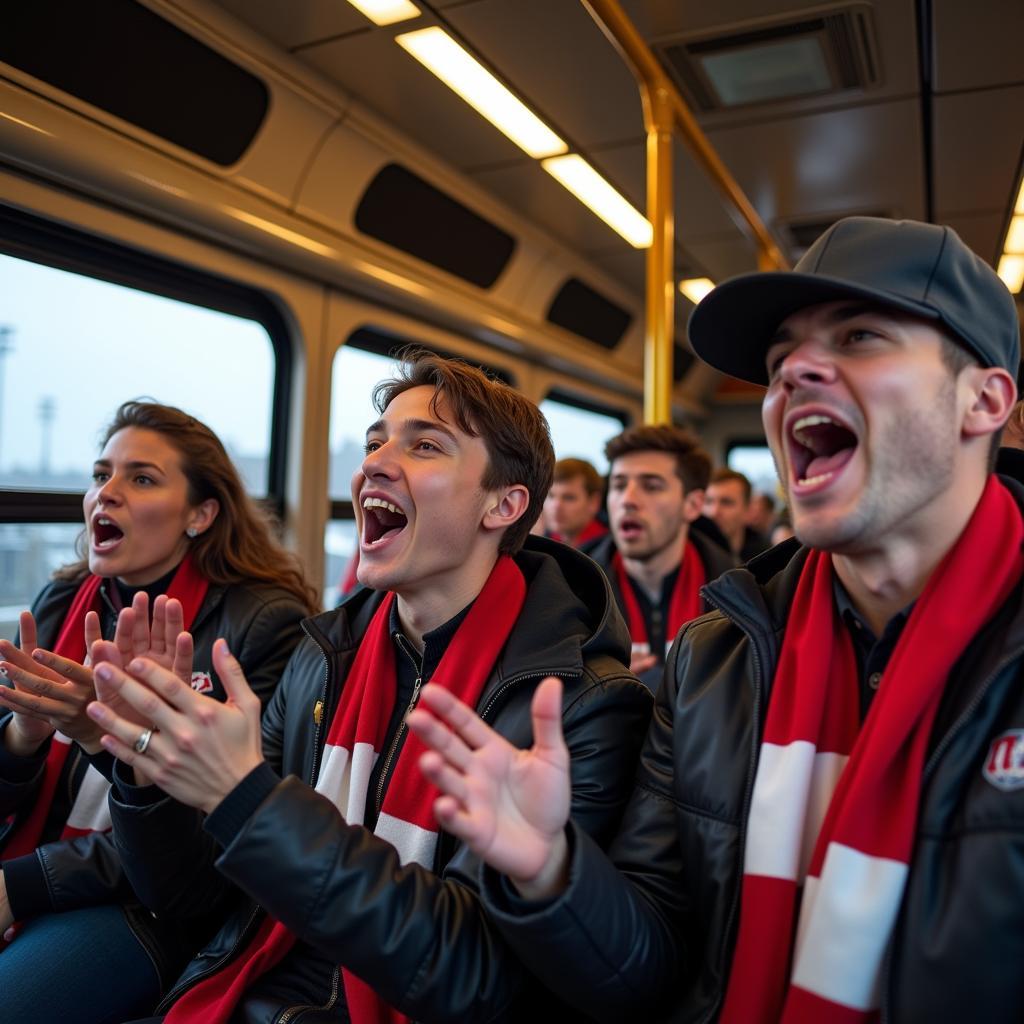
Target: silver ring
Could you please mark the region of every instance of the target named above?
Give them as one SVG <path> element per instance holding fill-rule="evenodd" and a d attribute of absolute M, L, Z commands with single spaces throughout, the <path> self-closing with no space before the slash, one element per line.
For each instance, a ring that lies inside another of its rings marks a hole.
<path fill-rule="evenodd" d="M 141 755 L 145 753 L 151 740 L 153 733 L 153 729 L 147 728 L 140 735 L 134 744 L 133 748 L 135 752 Z"/>

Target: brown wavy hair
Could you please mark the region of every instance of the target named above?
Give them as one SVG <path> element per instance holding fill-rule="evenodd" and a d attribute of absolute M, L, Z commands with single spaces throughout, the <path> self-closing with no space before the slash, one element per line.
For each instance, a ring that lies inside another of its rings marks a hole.
<path fill-rule="evenodd" d="M 277 586 L 293 595 L 311 613 L 318 611 L 317 592 L 306 582 L 298 557 L 285 549 L 277 539 L 275 518 L 258 506 L 246 492 L 240 476 L 217 435 L 203 423 L 182 410 L 150 401 L 136 400 L 123 403 L 104 432 L 101 448 L 118 432 L 129 427 L 153 431 L 166 439 L 181 456 L 182 470 L 188 482 L 188 501 L 193 507 L 211 498 L 219 502 L 219 511 L 209 528 L 189 543 L 197 570 L 213 584 L 233 584 L 257 581 Z M 77 581 L 89 574 L 84 530 L 77 542 L 78 560 L 54 573 L 56 579 Z"/>

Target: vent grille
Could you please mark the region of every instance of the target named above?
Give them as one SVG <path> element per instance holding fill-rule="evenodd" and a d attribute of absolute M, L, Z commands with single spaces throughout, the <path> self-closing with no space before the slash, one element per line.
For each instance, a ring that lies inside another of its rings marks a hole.
<path fill-rule="evenodd" d="M 877 87 L 881 82 L 881 70 L 870 7 L 860 4 L 813 17 L 754 27 L 713 37 L 665 40 L 655 45 L 664 65 L 694 109 L 703 114 L 746 107 L 760 103 L 785 101 L 810 95 L 824 95 L 847 90 Z M 811 58 L 818 73 L 801 76 L 776 56 L 772 66 L 771 53 L 780 54 L 783 47 L 796 47 Z M 757 82 L 745 78 L 744 61 L 752 61 L 749 67 L 757 67 Z M 759 54 L 769 59 L 769 65 L 757 64 Z"/>

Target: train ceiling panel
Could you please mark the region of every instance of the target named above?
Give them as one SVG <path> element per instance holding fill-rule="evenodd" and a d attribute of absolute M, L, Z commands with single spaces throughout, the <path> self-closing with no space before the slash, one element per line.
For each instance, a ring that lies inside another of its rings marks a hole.
<path fill-rule="evenodd" d="M 290 0 L 286 3 L 279 0 L 219 0 L 219 5 L 285 49 L 289 50 L 315 41 L 321 41 L 351 34 L 365 34 L 372 30 L 372 24 L 349 4 L 335 0 Z"/>
<path fill-rule="evenodd" d="M 597 158 L 602 148 L 643 139 L 642 105 L 633 76 L 579 0 L 515 0 L 482 0 L 468 5 L 447 10 L 446 18 L 478 52 L 486 54 L 496 69 L 514 83 L 527 103 L 542 113 L 555 130 L 563 133 L 572 148 L 579 148 Z M 643 191 L 629 198 L 642 205 Z"/>
<path fill-rule="evenodd" d="M 1021 43 L 1024 38 L 1024 5 L 1017 0 L 990 0 L 968 3 L 958 0 L 932 0 L 936 42 L 935 51 L 935 90 L 940 93 L 1002 86 L 1024 82 L 1024 61 L 1021 54 Z"/>

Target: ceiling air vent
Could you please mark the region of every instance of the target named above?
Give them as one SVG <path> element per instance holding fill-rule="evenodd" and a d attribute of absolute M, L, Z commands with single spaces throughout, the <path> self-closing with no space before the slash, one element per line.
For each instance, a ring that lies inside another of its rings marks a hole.
<path fill-rule="evenodd" d="M 869 6 L 860 4 L 816 15 L 780 23 L 752 25 L 740 32 L 731 27 L 727 35 L 663 41 L 656 45 L 664 63 L 696 111 L 707 113 L 879 85 L 881 72 Z"/>

